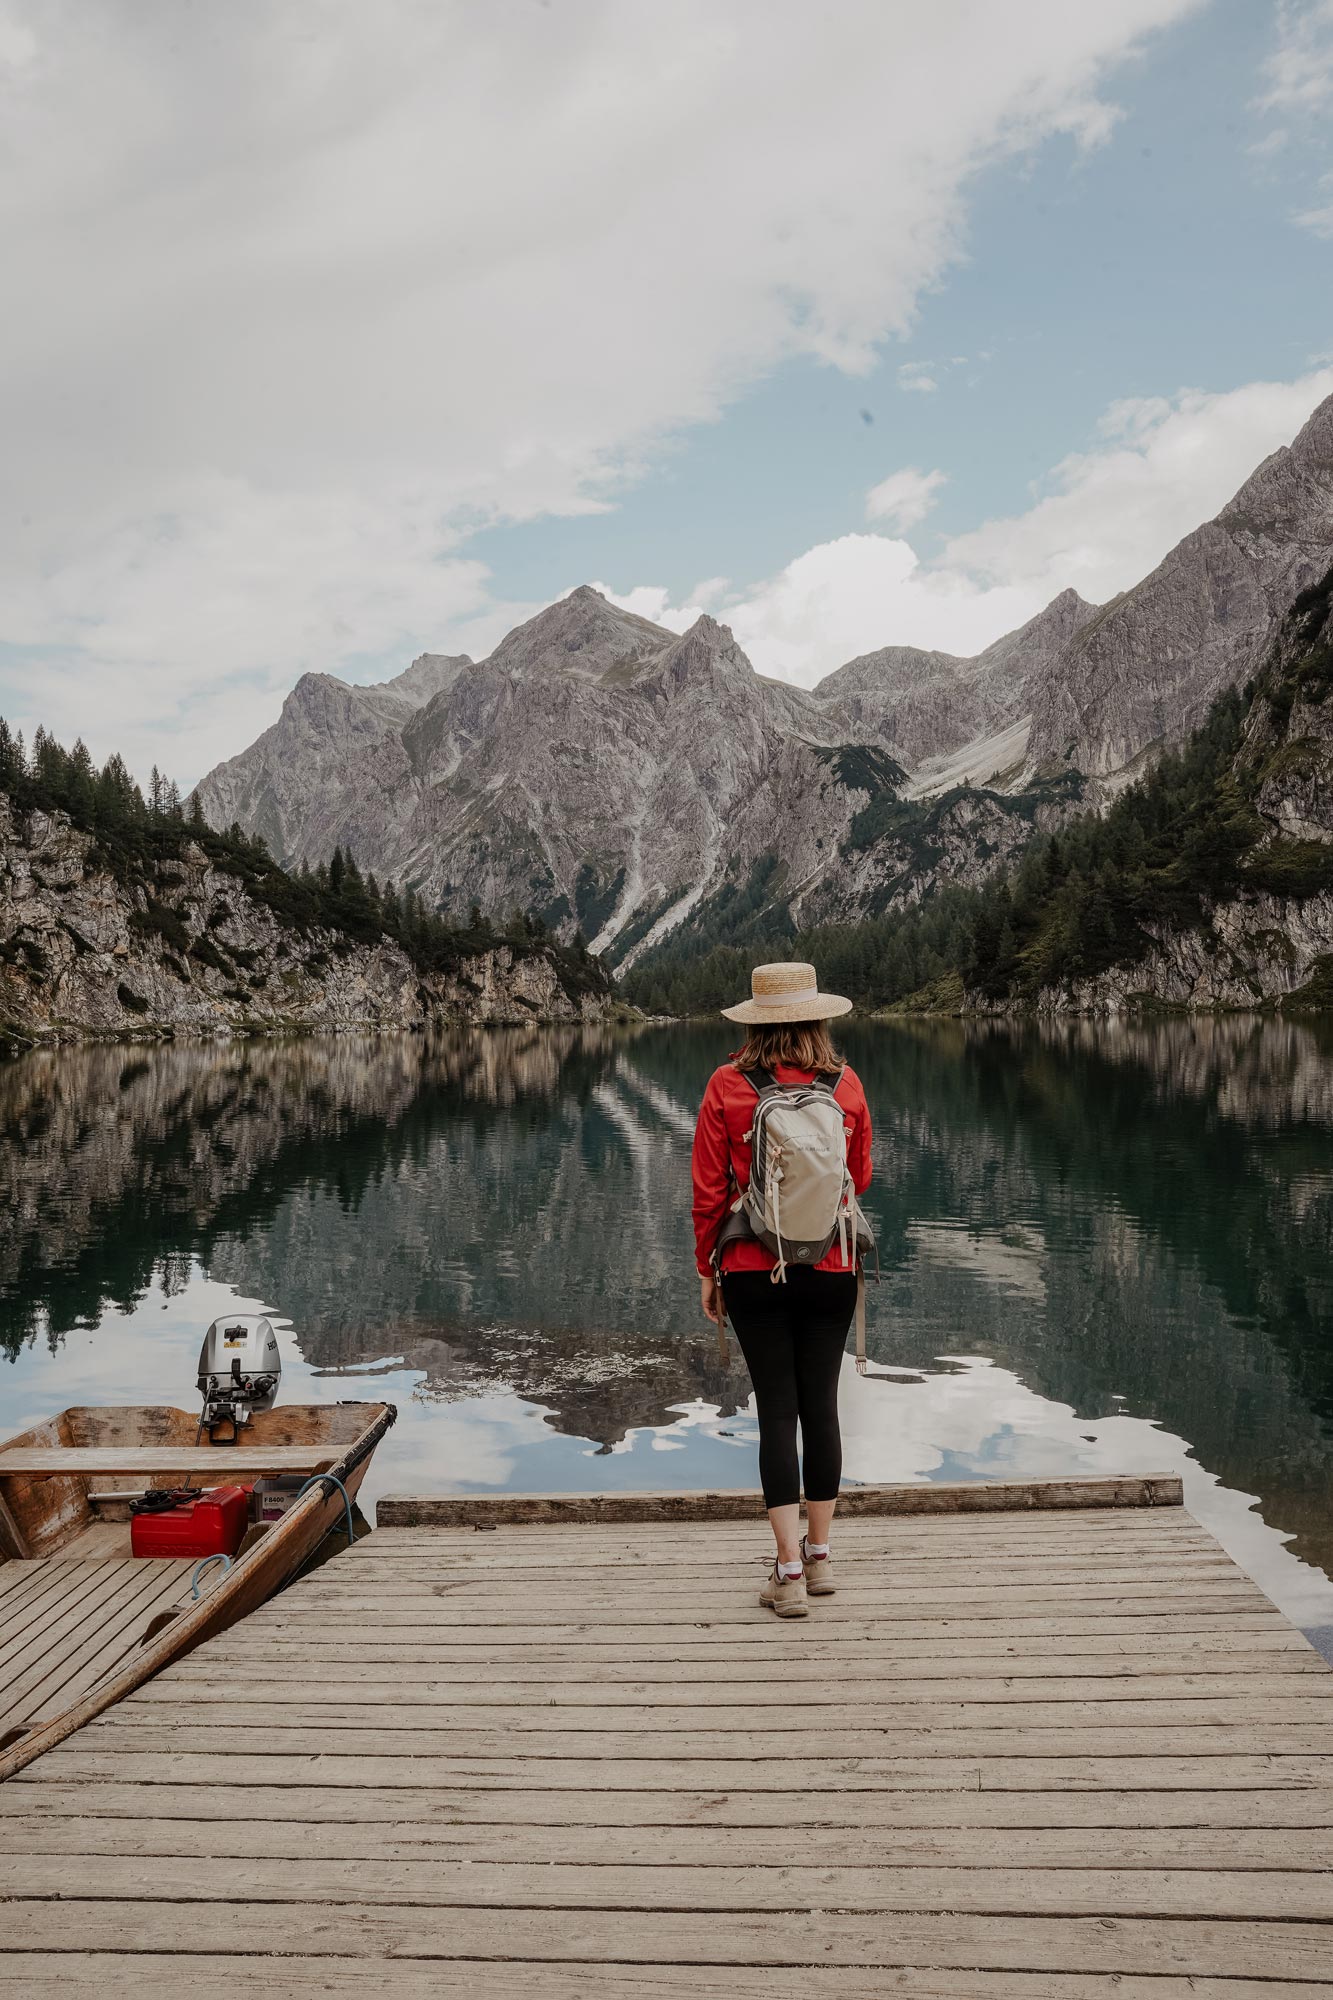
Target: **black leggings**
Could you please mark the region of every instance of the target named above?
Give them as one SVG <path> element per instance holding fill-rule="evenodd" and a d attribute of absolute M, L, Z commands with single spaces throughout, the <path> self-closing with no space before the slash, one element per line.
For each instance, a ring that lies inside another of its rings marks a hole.
<path fill-rule="evenodd" d="M 796 1427 L 800 1422 L 807 1501 L 833 1500 L 838 1496 L 842 1463 L 837 1397 L 842 1357 L 855 1308 L 856 1276 L 789 1267 L 785 1283 L 773 1283 L 767 1272 L 735 1272 L 723 1275 L 724 1302 L 747 1364 L 755 1391 L 760 1435 L 759 1466 L 766 1508 L 798 1503 L 802 1489 Z"/>

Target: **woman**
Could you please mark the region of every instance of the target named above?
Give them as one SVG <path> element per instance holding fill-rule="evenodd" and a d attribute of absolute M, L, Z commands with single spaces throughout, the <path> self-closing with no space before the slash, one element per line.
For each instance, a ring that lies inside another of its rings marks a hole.
<path fill-rule="evenodd" d="M 807 1597 L 833 1594 L 830 1530 L 842 1474 L 837 1400 L 842 1359 L 857 1300 L 856 1250 L 836 1238 L 817 1264 L 780 1263 L 779 1258 L 733 1220 L 734 1204 L 749 1183 L 757 1091 L 770 1078 L 784 1086 L 821 1082 L 832 1089 L 843 1114 L 847 1166 L 858 1197 L 871 1179 L 871 1126 L 862 1085 L 831 1044 L 826 1022 L 851 1010 L 850 1000 L 819 992 L 813 966 L 783 962 L 754 968 L 751 999 L 721 1011 L 748 1028 L 744 1046 L 709 1079 L 697 1122 L 692 1159 L 696 1259 L 704 1314 L 721 1326 L 725 1312 L 734 1326 L 755 1389 L 760 1436 L 760 1477 L 776 1545 L 775 1564 L 759 1600 L 781 1617 L 807 1615 Z M 808 1532 L 799 1537 L 801 1470 L 796 1444 L 800 1422 Z"/>

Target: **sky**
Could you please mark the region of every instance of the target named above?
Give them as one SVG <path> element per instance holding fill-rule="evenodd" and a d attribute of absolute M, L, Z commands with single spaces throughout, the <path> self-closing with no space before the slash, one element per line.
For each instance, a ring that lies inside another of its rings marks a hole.
<path fill-rule="evenodd" d="M 758 669 L 808 685 L 855 654 L 893 643 L 975 652 L 1069 586 L 1100 602 L 1143 576 L 1333 389 L 1333 0 L 932 0 L 652 0 L 228 0 L 0 0 L 0 714 L 192 782 L 267 726 L 303 671 L 382 680 L 423 651 L 484 653 L 516 622 L 584 581 L 678 630 L 704 609 L 730 625 Z"/>

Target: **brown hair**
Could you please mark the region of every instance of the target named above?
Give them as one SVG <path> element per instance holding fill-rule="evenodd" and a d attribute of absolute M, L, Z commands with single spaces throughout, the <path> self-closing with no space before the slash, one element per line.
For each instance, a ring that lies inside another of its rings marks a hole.
<path fill-rule="evenodd" d="M 732 1054 L 732 1059 L 741 1071 L 759 1068 L 771 1070 L 779 1064 L 817 1072 L 833 1072 L 843 1067 L 843 1059 L 832 1042 L 826 1022 L 820 1020 L 754 1024 L 748 1026 L 745 1044 Z"/>

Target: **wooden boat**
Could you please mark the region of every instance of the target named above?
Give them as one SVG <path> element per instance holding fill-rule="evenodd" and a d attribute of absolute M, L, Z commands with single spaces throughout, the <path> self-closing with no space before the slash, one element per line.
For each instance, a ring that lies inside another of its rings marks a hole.
<path fill-rule="evenodd" d="M 168 1663 L 246 1615 L 293 1578 L 345 1513 L 343 1495 L 331 1479 L 310 1490 L 273 1523 L 251 1527 L 230 1569 L 215 1561 L 198 1580 L 199 1597 L 191 1595 L 196 1562 L 189 1558 L 136 1558 L 131 1554 L 130 1501 L 149 1487 L 243 1483 L 267 1476 L 332 1474 L 354 1498 L 378 1442 L 396 1418 L 392 1404 L 343 1402 L 323 1405 L 287 1405 L 256 1412 L 233 1444 L 199 1443 L 199 1418 L 169 1407 L 74 1407 L 0 1447 L 0 1782 L 120 1699 Z"/>

